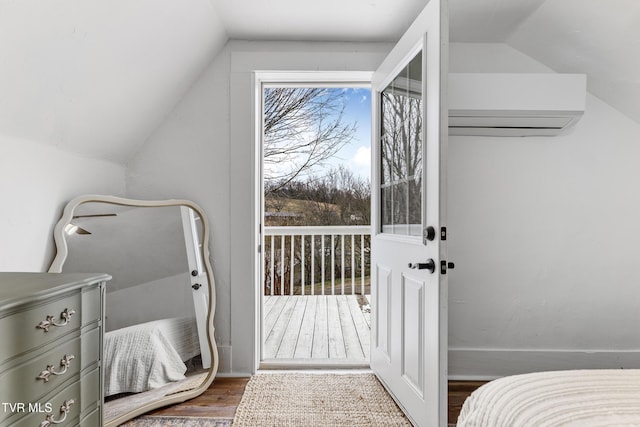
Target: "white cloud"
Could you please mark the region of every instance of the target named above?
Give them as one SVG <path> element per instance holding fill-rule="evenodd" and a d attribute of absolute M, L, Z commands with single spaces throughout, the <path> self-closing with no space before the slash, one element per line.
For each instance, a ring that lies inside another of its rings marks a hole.
<path fill-rule="evenodd" d="M 351 158 L 349 162 L 353 171 L 358 175 L 364 178 L 369 179 L 371 171 L 370 172 L 371 164 L 371 151 L 370 147 L 364 146 L 359 146 L 355 154 Z"/>
<path fill-rule="evenodd" d="M 371 152 L 370 147 L 360 146 L 352 158 L 352 160 L 357 166 L 362 167 L 370 167 L 371 161 Z"/>

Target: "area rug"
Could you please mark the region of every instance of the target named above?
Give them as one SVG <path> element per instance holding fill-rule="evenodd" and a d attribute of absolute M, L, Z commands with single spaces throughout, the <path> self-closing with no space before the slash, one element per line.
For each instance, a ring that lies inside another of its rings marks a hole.
<path fill-rule="evenodd" d="M 121 427 L 203 427 L 229 427 L 233 424 L 231 419 L 210 418 L 196 417 L 179 417 L 157 416 L 141 416 L 121 425 Z"/>
<path fill-rule="evenodd" d="M 248 383 L 233 422 L 233 427 L 321 426 L 350 427 L 379 426 L 412 426 L 408 420 L 372 373 L 359 374 L 265 373 L 253 376 Z"/>

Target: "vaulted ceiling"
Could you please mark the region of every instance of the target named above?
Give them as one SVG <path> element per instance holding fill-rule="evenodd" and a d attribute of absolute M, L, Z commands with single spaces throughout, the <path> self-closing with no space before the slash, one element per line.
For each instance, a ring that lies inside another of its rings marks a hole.
<path fill-rule="evenodd" d="M 428 0 L 270 0 L 113 0 L 107 1 L 63 0 L 52 2 L 33 0 L 0 0 L 0 136 L 38 141 L 93 157 L 124 163 L 139 149 L 149 135 L 163 120 L 228 39 L 328 41 L 396 41 Z M 461 42 L 504 42 L 559 72 L 587 73 L 591 92 L 640 123 L 640 0 L 450 0 L 450 40 Z"/>

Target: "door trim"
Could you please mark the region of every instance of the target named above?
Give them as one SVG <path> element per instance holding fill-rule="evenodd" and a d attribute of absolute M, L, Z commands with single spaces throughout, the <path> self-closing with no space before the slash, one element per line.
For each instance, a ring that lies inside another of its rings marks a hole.
<path fill-rule="evenodd" d="M 319 87 L 338 87 L 342 85 L 353 87 L 364 87 L 371 88 L 372 71 L 264 71 L 253 71 L 253 109 L 254 113 L 253 124 L 255 130 L 253 147 L 256 159 L 254 189 L 254 199 L 257 203 L 254 212 L 254 228 L 257 232 L 256 237 L 255 248 L 264 248 L 264 241 L 261 224 L 264 217 L 264 202 L 263 157 L 263 111 L 262 98 L 263 88 L 267 86 L 292 87 L 310 86 Z M 262 270 L 264 265 L 262 258 L 264 252 L 256 250 L 253 258 L 255 267 L 254 288 L 257 304 L 257 310 L 255 318 L 256 325 L 254 329 L 255 369 L 300 369 L 305 366 L 309 368 L 332 367 L 343 369 L 350 367 L 363 368 L 360 366 L 347 364 L 341 365 L 308 364 L 303 366 L 298 363 L 285 362 L 281 363 L 271 360 L 263 362 L 263 298 L 261 285 L 264 274 Z"/>

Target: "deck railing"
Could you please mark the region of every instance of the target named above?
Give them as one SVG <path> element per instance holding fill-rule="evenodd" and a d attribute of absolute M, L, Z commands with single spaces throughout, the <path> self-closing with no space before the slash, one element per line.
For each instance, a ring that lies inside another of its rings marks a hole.
<path fill-rule="evenodd" d="M 292 226 L 264 227 L 263 258 L 264 295 L 304 295 L 369 294 L 370 282 L 370 226 L 310 226 L 306 227 Z"/>

